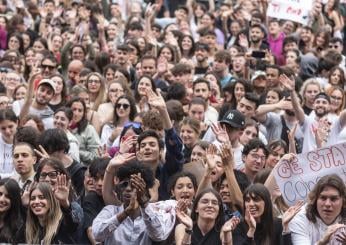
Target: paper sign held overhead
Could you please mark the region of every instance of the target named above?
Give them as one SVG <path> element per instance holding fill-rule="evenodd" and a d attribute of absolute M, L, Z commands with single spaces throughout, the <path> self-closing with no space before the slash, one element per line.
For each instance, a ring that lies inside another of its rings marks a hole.
<path fill-rule="evenodd" d="M 280 160 L 278 164 L 273 171 L 277 183 L 284 199 L 288 205 L 294 205 L 299 200 L 306 200 L 310 191 L 311 191 L 320 178 L 326 175 L 333 174 L 339 175 L 346 184 L 346 143 L 339 144 L 319 149 L 309 152 L 297 155 L 292 161 Z"/>
<path fill-rule="evenodd" d="M 267 16 L 274 18 L 289 20 L 300 23 L 304 25 L 306 25 L 308 21 L 308 17 L 309 13 L 312 9 L 313 5 L 313 0 L 273 0 L 269 2 L 267 12 Z"/>

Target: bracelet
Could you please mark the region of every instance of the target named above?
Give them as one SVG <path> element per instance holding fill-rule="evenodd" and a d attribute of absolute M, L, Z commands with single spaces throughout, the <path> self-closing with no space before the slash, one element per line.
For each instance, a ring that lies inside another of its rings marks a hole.
<path fill-rule="evenodd" d="M 186 234 L 190 235 L 194 232 L 192 231 L 194 230 L 185 228 L 185 232 Z"/>

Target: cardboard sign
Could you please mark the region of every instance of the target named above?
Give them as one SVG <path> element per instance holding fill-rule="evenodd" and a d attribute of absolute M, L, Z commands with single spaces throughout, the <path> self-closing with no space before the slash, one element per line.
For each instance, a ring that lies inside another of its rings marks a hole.
<path fill-rule="evenodd" d="M 288 205 L 294 205 L 299 200 L 305 200 L 310 192 L 321 177 L 331 174 L 336 174 L 340 176 L 346 184 L 346 143 L 339 144 L 319 149 L 309 152 L 297 155 L 291 162 L 286 160 L 280 160 L 274 170 L 274 176 L 284 199 Z"/>
<path fill-rule="evenodd" d="M 300 23 L 304 25 L 306 25 L 308 21 L 308 17 L 309 13 L 312 9 L 313 5 L 313 0 L 273 0 L 269 2 L 267 12 L 267 16 L 280 19 L 284 19 L 289 20 Z"/>

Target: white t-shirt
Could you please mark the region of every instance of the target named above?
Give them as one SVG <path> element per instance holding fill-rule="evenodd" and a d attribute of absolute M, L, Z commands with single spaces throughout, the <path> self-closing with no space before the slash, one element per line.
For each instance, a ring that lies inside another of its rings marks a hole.
<path fill-rule="evenodd" d="M 0 136 L 0 174 L 1 178 L 9 177 L 12 176 L 15 171 L 14 168 L 12 156 L 13 144 L 9 144 L 5 143 L 1 135 Z"/>
<path fill-rule="evenodd" d="M 314 131 L 318 126 L 318 122 L 314 118 L 305 115 L 305 119 L 303 124 L 301 126 L 303 131 L 304 137 L 304 139 L 302 153 L 312 151 L 317 149 L 317 145 L 316 143 Z M 338 141 L 339 135 L 343 128 L 341 127 L 339 118 L 338 117 L 335 121 L 331 121 L 332 124 L 330 133 L 327 142 L 326 146 L 331 145 L 338 143 Z"/>

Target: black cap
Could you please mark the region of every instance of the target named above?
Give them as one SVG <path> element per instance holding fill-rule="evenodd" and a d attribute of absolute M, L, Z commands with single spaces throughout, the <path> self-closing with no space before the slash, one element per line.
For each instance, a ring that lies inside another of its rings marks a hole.
<path fill-rule="evenodd" d="M 320 93 L 316 95 L 314 100 L 318 99 L 319 98 L 326 99 L 330 104 L 330 98 L 326 93 L 322 92 L 320 92 Z"/>
<path fill-rule="evenodd" d="M 245 117 L 242 113 L 237 110 L 229 110 L 224 116 L 220 122 L 220 123 L 224 123 L 229 125 L 233 127 L 234 128 L 243 128 L 245 125 Z"/>

